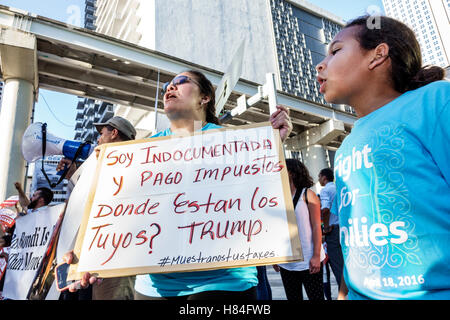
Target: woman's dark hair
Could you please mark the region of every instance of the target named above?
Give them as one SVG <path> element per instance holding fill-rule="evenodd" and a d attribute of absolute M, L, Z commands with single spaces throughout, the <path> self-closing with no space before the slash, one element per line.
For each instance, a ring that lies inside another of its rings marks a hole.
<path fill-rule="evenodd" d="M 368 50 L 372 50 L 382 43 L 386 43 L 389 47 L 389 56 L 391 60 L 392 68 L 391 72 L 394 88 L 398 92 L 403 93 L 407 91 L 416 89 L 435 81 L 442 80 L 445 75 L 445 70 L 437 66 L 422 66 L 422 58 L 419 44 L 412 30 L 407 26 L 401 22 L 385 16 L 375 17 L 375 19 L 380 19 L 379 24 L 375 25 L 370 22 L 373 17 L 366 15 L 355 19 L 349 22 L 344 28 L 359 26 L 359 30 L 356 34 L 356 38 L 362 48 Z"/>
<path fill-rule="evenodd" d="M 199 84 L 200 92 L 207 96 L 211 98 L 207 105 L 205 110 L 206 114 L 206 121 L 209 123 L 219 124 L 219 120 L 216 116 L 215 103 L 215 91 L 212 83 L 208 80 L 204 74 L 198 71 L 194 70 L 189 70 L 184 71 L 192 75 Z"/>
<path fill-rule="evenodd" d="M 333 170 L 332 170 L 329 168 L 323 168 L 319 173 L 319 175 L 324 176 L 327 178 L 328 182 L 333 182 L 334 180 L 334 175 Z"/>
<path fill-rule="evenodd" d="M 49 188 L 43 187 L 39 187 L 41 188 L 37 188 L 36 191 L 40 191 L 40 198 L 41 196 L 44 200 L 45 205 L 48 205 L 53 199 L 53 194 L 54 196 L 53 190 L 52 192 Z"/>
<path fill-rule="evenodd" d="M 301 191 L 304 188 L 311 188 L 314 184 L 312 177 L 310 175 L 308 170 L 304 164 L 300 161 L 296 159 L 286 159 L 286 163 L 287 169 L 291 176 L 296 189 Z"/>

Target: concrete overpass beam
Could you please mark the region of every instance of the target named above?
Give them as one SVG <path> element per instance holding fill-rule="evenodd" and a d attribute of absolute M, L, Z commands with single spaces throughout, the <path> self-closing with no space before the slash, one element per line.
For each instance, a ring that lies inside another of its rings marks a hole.
<path fill-rule="evenodd" d="M 316 182 L 319 171 L 322 169 L 329 166 L 328 164 L 326 151 L 324 147 L 329 143 L 345 132 L 344 123 L 338 120 L 331 119 L 318 126 L 303 132 L 301 134 L 286 141 L 286 145 L 288 150 L 300 152 L 304 163 L 308 169 L 312 177 Z"/>
<path fill-rule="evenodd" d="M 37 67 L 36 40 L 36 36 L 14 29 L 2 28 L 0 31 L 0 47 L 1 69 L 2 77 L 5 83 L 4 87 L 2 103 L 0 114 L 0 128 L 2 128 L 2 133 L 0 136 L 0 153 L 2 157 L 0 160 L 0 200 L 3 200 L 12 195 L 18 194 L 14 186 L 14 181 L 24 182 L 26 171 L 26 163 L 21 152 L 22 138 L 24 132 L 30 123 L 35 96 L 38 85 Z"/>

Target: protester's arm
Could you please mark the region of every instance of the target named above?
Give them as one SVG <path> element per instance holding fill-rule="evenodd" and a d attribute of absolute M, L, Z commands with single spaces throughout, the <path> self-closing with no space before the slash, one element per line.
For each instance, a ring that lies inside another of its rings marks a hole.
<path fill-rule="evenodd" d="M 329 208 L 323 208 L 321 211 L 324 228 L 324 234 L 331 232 L 331 228 L 329 225 L 330 216 L 331 212 L 330 212 Z"/>
<path fill-rule="evenodd" d="M 88 272 L 87 272 L 83 274 L 81 279 L 75 282 L 70 285 L 68 290 L 71 292 L 75 292 L 81 289 L 87 288 L 88 286 L 93 284 L 100 280 L 97 277 L 93 276 Z M 68 264 L 72 264 L 73 262 L 74 256 L 73 251 L 71 251 L 66 253 L 63 257 L 63 261 Z"/>
<path fill-rule="evenodd" d="M 30 203 L 30 201 L 26 195 L 24 191 L 20 182 L 15 182 L 15 187 L 18 192 L 19 198 L 19 202 L 23 209 L 28 207 L 28 206 Z"/>
<path fill-rule="evenodd" d="M 94 149 L 94 151 L 96 154 L 96 159 L 98 159 L 100 154 L 101 148 L 100 146 L 96 146 Z"/>
<path fill-rule="evenodd" d="M 347 300 L 348 296 L 348 289 L 345 282 L 344 276 L 342 275 L 340 288 L 339 289 L 338 298 L 336 299 L 341 300 Z"/>
<path fill-rule="evenodd" d="M 58 164 L 56 170 L 57 171 L 61 171 L 68 167 L 68 170 L 65 177 L 66 179 L 70 179 L 74 173 L 77 169 L 77 165 L 76 161 L 75 164 L 73 161 L 66 158 L 62 158 Z"/>
<path fill-rule="evenodd" d="M 1 237 L 0 238 L 0 248 L 3 247 L 8 247 L 11 245 L 13 233 L 14 233 L 16 225 L 14 224 L 11 228 L 7 228 L 6 231 L 6 233 Z"/>
<path fill-rule="evenodd" d="M 316 194 L 312 191 L 308 189 L 307 191 L 308 207 L 310 222 L 312 230 L 313 244 L 313 255 L 310 261 L 310 273 L 316 273 L 320 271 L 321 264 L 320 257 L 321 250 L 322 246 L 322 236 L 320 214 L 320 201 Z"/>
<path fill-rule="evenodd" d="M 330 213 L 330 208 L 332 204 L 331 201 L 331 196 L 329 192 L 325 188 L 321 191 L 320 195 L 321 205 L 321 209 L 322 219 L 324 227 L 324 234 L 328 234 L 331 230 L 329 224 L 330 217 L 331 211 Z"/>
<path fill-rule="evenodd" d="M 292 123 L 289 116 L 289 111 L 290 110 L 283 106 L 278 105 L 280 106 L 275 107 L 278 109 L 272 114 L 271 113 L 270 120 L 271 124 L 274 129 L 279 129 L 280 135 L 281 140 L 284 142 L 289 135 L 293 128 Z"/>

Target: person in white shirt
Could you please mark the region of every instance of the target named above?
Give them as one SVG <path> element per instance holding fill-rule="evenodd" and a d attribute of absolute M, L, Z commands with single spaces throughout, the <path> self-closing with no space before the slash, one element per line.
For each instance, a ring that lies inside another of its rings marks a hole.
<path fill-rule="evenodd" d="M 15 186 L 18 191 L 19 195 L 19 202 L 22 208 L 20 209 L 16 207 L 18 211 L 18 216 L 14 219 L 17 219 L 25 215 L 35 212 L 44 207 L 48 205 L 53 199 L 53 192 L 49 188 L 43 187 L 37 188 L 30 199 L 28 199 L 20 183 L 16 181 Z M 12 236 L 14 232 L 16 224 L 14 224 L 7 232 L 4 236 L 0 238 L 0 247 L 9 247 L 11 244 Z"/>
<path fill-rule="evenodd" d="M 318 176 L 319 182 L 323 187 L 320 192 L 321 210 L 322 218 L 324 227 L 323 228 L 323 232 L 327 246 L 327 252 L 330 265 L 338 285 L 340 287 L 343 271 L 343 266 L 344 264 L 342 250 L 340 244 L 339 237 L 340 233 L 339 228 L 339 220 L 338 216 L 330 212 L 332 204 L 336 194 L 336 187 L 334 183 L 334 176 L 333 171 L 329 168 L 325 168 L 320 171 Z"/>
<path fill-rule="evenodd" d="M 48 205 L 53 199 L 53 191 L 48 188 L 44 187 L 37 188 L 29 200 L 28 198 L 23 190 L 22 186 L 19 182 L 15 182 L 15 187 L 19 194 L 19 202 L 23 210 L 18 215 L 24 215 L 43 207 Z"/>
<path fill-rule="evenodd" d="M 288 170 L 291 193 L 294 199 L 294 208 L 297 220 L 304 261 L 274 265 L 275 271 L 280 272 L 287 299 L 291 301 L 296 301 L 303 300 L 302 286 L 304 287 L 309 300 L 324 300 L 322 262 L 325 258 L 325 253 L 322 244 L 322 236 L 320 216 L 320 201 L 316 194 L 308 188 L 313 187 L 313 180 L 310 176 L 306 167 L 298 159 L 286 159 L 286 165 Z"/>
<path fill-rule="evenodd" d="M 89 284 L 95 284 L 92 287 L 92 300 L 132 300 L 134 297 L 134 288 L 135 276 L 114 277 L 102 279 L 96 283 L 92 279 L 92 283 L 88 282 L 81 286 L 84 290 Z M 136 136 L 136 130 L 129 120 L 118 116 L 114 116 L 105 122 L 99 123 L 93 123 L 100 135 L 97 142 L 99 146 L 108 143 L 122 142 L 134 140 Z M 72 191 L 84 169 L 82 164 L 78 169 L 76 163 L 74 165 L 71 160 L 64 158 L 59 162 L 56 171 L 63 170 L 65 165 L 69 166 L 68 172 L 66 176 L 68 180 L 68 188 Z M 66 253 L 63 260 L 70 264 L 73 260 L 73 250 Z M 74 285 L 69 290 L 69 292 L 78 292 Z M 63 293 L 68 296 L 66 292 Z"/>

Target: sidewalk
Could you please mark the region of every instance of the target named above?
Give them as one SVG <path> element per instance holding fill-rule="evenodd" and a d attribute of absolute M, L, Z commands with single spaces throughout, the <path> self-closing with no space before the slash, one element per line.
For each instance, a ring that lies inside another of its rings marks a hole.
<path fill-rule="evenodd" d="M 286 300 L 286 298 L 280 274 L 274 271 L 273 266 L 267 266 L 266 268 L 267 272 L 267 276 L 272 290 L 272 296 L 273 300 Z M 336 301 L 338 294 L 338 287 L 334 276 L 331 271 L 331 277 L 330 275 L 331 283 L 331 291 L 332 299 Z M 309 299 L 308 298 L 303 288 L 303 295 L 305 300 Z M 326 279 L 325 274 L 324 275 L 324 279 Z"/>

